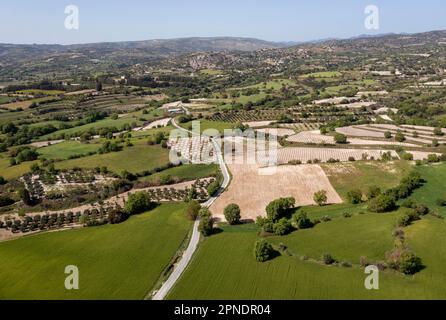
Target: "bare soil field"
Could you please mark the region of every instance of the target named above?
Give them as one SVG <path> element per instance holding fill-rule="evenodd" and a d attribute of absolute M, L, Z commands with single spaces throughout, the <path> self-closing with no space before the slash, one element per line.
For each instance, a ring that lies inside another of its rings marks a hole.
<path fill-rule="evenodd" d="M 142 130 L 149 130 L 154 128 L 163 127 L 167 126 L 170 122 L 173 119 L 171 118 L 164 118 L 166 119 L 162 119 L 151 122 L 150 124 L 143 128 L 145 129 Z"/>
<path fill-rule="evenodd" d="M 241 209 L 242 219 L 249 219 L 253 220 L 258 216 L 266 216 L 265 209 L 269 202 L 281 197 L 295 197 L 297 206 L 311 205 L 315 204 L 313 200 L 314 193 L 321 190 L 327 190 L 328 202 L 333 204 L 342 202 L 341 198 L 334 189 L 328 179 L 325 173 L 319 165 L 285 166 L 279 166 L 274 174 L 270 175 L 263 175 L 259 174 L 258 166 L 254 165 L 229 165 L 233 179 L 227 191 L 222 194 L 215 202 L 210 209 L 216 217 L 224 220 L 223 214 L 225 206 L 231 203 L 235 203 L 239 205 Z"/>
<path fill-rule="evenodd" d="M 382 158 L 382 154 L 388 151 L 380 150 L 358 149 L 323 148 L 295 148 L 292 147 L 288 148 L 279 149 L 277 153 L 278 162 L 281 164 L 286 164 L 292 161 L 298 160 L 305 164 L 307 161 L 316 159 L 322 162 L 326 162 L 331 159 L 338 160 L 342 162 L 347 162 L 351 156 L 357 160 L 373 159 L 377 160 Z M 393 157 L 399 158 L 398 154 L 394 151 L 390 151 Z"/>
<path fill-rule="evenodd" d="M 288 137 L 287 141 L 299 143 L 312 144 L 328 144 L 335 145 L 334 137 L 327 135 L 322 135 L 318 129 L 314 131 L 305 131 L 295 135 Z M 402 143 L 391 141 L 372 140 L 355 138 L 349 138 L 348 141 L 349 145 L 395 145 L 411 147 L 417 147 L 417 145 L 408 143 Z"/>
<path fill-rule="evenodd" d="M 295 131 L 290 129 L 277 128 L 266 128 L 264 129 L 258 129 L 255 131 L 266 133 L 264 134 L 269 134 L 274 135 L 280 137 L 290 136 L 295 134 Z"/>
<path fill-rule="evenodd" d="M 251 128 L 258 128 L 268 126 L 274 121 L 254 121 L 252 122 L 243 122 L 244 125 L 248 125 Z"/>

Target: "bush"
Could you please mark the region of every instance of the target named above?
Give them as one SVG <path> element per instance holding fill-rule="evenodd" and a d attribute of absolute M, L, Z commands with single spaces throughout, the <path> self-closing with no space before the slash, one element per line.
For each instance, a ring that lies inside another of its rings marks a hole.
<path fill-rule="evenodd" d="M 374 199 L 375 198 L 381 194 L 381 189 L 377 186 L 370 186 L 367 191 L 366 196 L 368 200 Z"/>
<path fill-rule="evenodd" d="M 229 204 L 224 210 L 224 214 L 225 218 L 228 222 L 230 225 L 234 225 L 239 224 L 241 219 L 240 208 L 237 204 Z"/>
<path fill-rule="evenodd" d="M 446 199 L 437 199 L 436 202 L 437 205 L 441 207 L 445 207 L 446 205 Z"/>
<path fill-rule="evenodd" d="M 413 161 L 414 157 L 412 153 L 406 153 L 406 152 L 402 154 L 402 159 L 408 161 Z"/>
<path fill-rule="evenodd" d="M 396 135 L 395 134 L 395 139 L 397 142 L 401 142 L 401 143 L 405 141 L 406 139 L 403 133 L 399 131 L 398 131 Z"/>
<path fill-rule="evenodd" d="M 347 193 L 347 197 L 348 201 L 352 204 L 358 204 L 362 202 L 363 193 L 362 192 L 360 189 L 355 189 L 357 190 L 352 190 Z"/>
<path fill-rule="evenodd" d="M 118 224 L 128 219 L 128 217 L 129 217 L 127 213 L 119 209 L 120 208 L 115 208 L 108 213 L 108 222 L 111 224 Z"/>
<path fill-rule="evenodd" d="M 297 229 L 308 229 L 313 227 L 314 225 L 308 217 L 306 212 L 305 211 L 301 211 L 301 212 L 294 214 L 292 218 L 292 226 L 296 228 Z"/>
<path fill-rule="evenodd" d="M 15 203 L 15 201 L 9 197 L 5 195 L 0 195 L 0 207 L 3 207 L 11 205 Z"/>
<path fill-rule="evenodd" d="M 371 200 L 369 204 L 368 209 L 369 211 L 377 213 L 381 213 L 388 212 L 394 210 L 396 206 L 395 199 L 388 195 L 382 194 L 377 197 Z"/>
<path fill-rule="evenodd" d="M 269 203 L 266 208 L 267 215 L 269 219 L 273 222 L 274 222 L 287 215 L 290 209 L 294 208 L 295 204 L 295 199 L 293 198 L 280 198 Z"/>
<path fill-rule="evenodd" d="M 325 265 L 331 265 L 335 263 L 337 261 L 329 254 L 325 254 L 322 256 L 322 260 Z"/>
<path fill-rule="evenodd" d="M 274 250 L 271 244 L 269 243 L 265 240 L 259 240 L 255 243 L 254 252 L 254 256 L 257 262 L 265 262 L 273 258 L 274 256 Z"/>
<path fill-rule="evenodd" d="M 186 215 L 188 219 L 194 221 L 197 219 L 201 206 L 197 201 L 190 201 L 186 209 Z"/>
<path fill-rule="evenodd" d="M 289 220 L 285 218 L 283 218 L 274 224 L 273 229 L 274 233 L 279 236 L 283 236 L 289 234 L 292 230 L 292 226 Z"/>
<path fill-rule="evenodd" d="M 153 209 L 155 205 L 151 200 L 150 196 L 145 192 L 136 192 L 138 193 L 131 194 L 128 198 L 125 204 L 124 211 L 129 215 L 138 214 Z"/>
<path fill-rule="evenodd" d="M 214 196 L 217 193 L 220 188 L 220 183 L 216 180 L 209 184 L 208 188 L 207 186 L 207 191 L 210 196 Z"/>
<path fill-rule="evenodd" d="M 407 251 L 402 254 L 399 267 L 400 272 L 401 272 L 407 275 L 412 275 L 418 272 L 422 269 L 422 263 L 421 259 L 411 252 Z"/>
<path fill-rule="evenodd" d="M 429 154 L 427 159 L 428 163 L 436 163 L 440 162 L 440 159 L 438 155 L 436 154 Z"/>
<path fill-rule="evenodd" d="M 336 133 L 334 137 L 335 143 L 338 144 L 346 144 L 348 141 L 346 136 L 340 133 Z"/>
<path fill-rule="evenodd" d="M 317 205 L 322 206 L 326 205 L 328 200 L 327 193 L 325 190 L 321 190 L 315 193 L 314 194 L 313 199 Z"/>
<path fill-rule="evenodd" d="M 4 185 L 8 182 L 7 181 L 4 177 L 0 176 L 0 185 Z"/>
<path fill-rule="evenodd" d="M 384 137 L 387 139 L 391 139 L 392 137 L 392 133 L 390 131 L 386 131 L 384 134 Z"/>

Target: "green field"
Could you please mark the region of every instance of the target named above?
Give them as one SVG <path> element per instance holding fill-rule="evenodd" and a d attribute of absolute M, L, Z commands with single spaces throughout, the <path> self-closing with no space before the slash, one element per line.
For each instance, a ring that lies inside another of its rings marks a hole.
<path fill-rule="evenodd" d="M 225 129 L 233 129 L 233 128 L 235 124 L 234 123 L 218 121 L 200 120 L 200 132 L 202 133 L 206 130 L 214 129 L 218 131 L 222 134 L 223 134 Z M 191 130 L 192 126 L 192 125 L 191 121 L 187 123 L 181 124 L 182 127 Z"/>
<path fill-rule="evenodd" d="M 426 204 L 431 209 L 441 214 L 446 217 L 446 207 L 441 207 L 436 204 L 437 199 L 446 199 L 446 187 L 445 189 L 446 181 L 446 164 L 440 164 L 442 165 L 426 166 L 416 167 L 417 171 L 419 171 L 424 179 L 427 183 L 421 188 L 415 191 L 412 197 L 415 200 L 420 203 Z"/>
<path fill-rule="evenodd" d="M 8 180 L 12 179 L 17 178 L 30 171 L 30 167 L 36 161 L 30 162 L 24 162 L 17 165 L 13 166 L 10 165 L 10 159 L 5 156 L 1 158 L 0 159 L 0 176 L 2 176 L 6 179 Z"/>
<path fill-rule="evenodd" d="M 60 159 L 64 160 L 69 158 L 70 156 L 77 155 L 86 154 L 90 152 L 96 152 L 101 146 L 101 144 L 92 142 L 87 144 L 81 143 L 77 141 L 68 141 L 42 148 L 39 148 L 38 152 L 42 158 L 51 159 Z"/>
<path fill-rule="evenodd" d="M 335 71 L 325 71 L 323 72 L 318 72 L 307 74 L 302 76 L 302 78 L 307 78 L 311 77 L 316 78 L 330 78 L 341 77 L 342 75 L 342 73 Z"/>
<path fill-rule="evenodd" d="M 148 146 L 145 140 L 134 142 L 134 147 L 125 147 L 123 151 L 104 154 L 97 154 L 90 156 L 77 159 L 68 160 L 56 163 L 56 169 L 69 169 L 74 167 L 87 168 L 93 168 L 106 166 L 110 170 L 116 173 L 120 173 L 125 170 L 126 170 L 132 173 L 137 173 L 146 170 L 150 170 L 168 163 L 169 161 L 169 151 L 158 146 Z"/>
<path fill-rule="evenodd" d="M 283 237 L 273 237 L 270 241 L 276 244 L 284 243 L 289 249 L 294 254 L 301 256 L 305 255 L 311 258 L 318 259 L 325 253 L 329 253 L 340 261 L 346 261 L 354 264 L 358 264 L 361 256 L 367 257 L 368 261 L 375 262 L 385 260 L 385 252 L 392 248 L 394 241 L 392 234 L 398 214 L 393 213 L 391 214 L 372 214 L 356 215 L 351 218 L 337 218 L 332 221 L 320 224 L 311 229 L 298 231 Z"/>
<path fill-rule="evenodd" d="M 254 243 L 258 238 L 257 229 L 253 224 L 233 227 L 224 227 L 223 232 L 206 239 L 198 250 L 191 264 L 168 297 L 172 299 L 220 299 L 224 300 L 243 299 L 279 299 L 284 300 L 305 299 L 414 299 L 445 298 L 444 277 L 436 275 L 429 267 L 413 277 L 408 277 L 388 271 L 380 273 L 380 291 L 369 291 L 364 288 L 365 272 L 358 267 L 348 268 L 333 266 L 326 266 L 310 261 L 302 261 L 296 256 L 280 256 L 266 263 L 257 263 L 253 256 Z M 423 252 L 424 246 L 431 245 L 435 238 L 444 234 L 444 221 L 443 226 L 434 237 L 427 237 L 429 241 L 411 242 L 418 252 Z M 352 241 L 368 242 L 369 231 L 364 235 L 353 230 L 354 234 L 346 237 Z M 342 230 L 325 235 L 327 248 L 333 240 L 342 243 L 335 237 L 345 237 Z M 433 245 L 431 251 L 422 258 L 427 262 L 437 255 L 444 252 Z M 443 257 L 437 264 L 439 273 L 445 265 Z M 424 220 L 415 224 L 413 228 L 423 227 Z M 387 226 L 389 221 L 384 217 L 382 221 Z M 365 218 L 364 223 L 369 221 L 367 216 L 359 216 Z M 313 244 L 308 244 L 310 250 L 314 249 Z M 344 255 L 353 249 L 346 249 Z M 384 245 L 384 241 L 377 246 Z"/>
<path fill-rule="evenodd" d="M 178 178 L 185 181 L 214 176 L 219 170 L 217 165 L 191 164 L 187 165 L 181 165 L 181 166 L 165 170 L 165 171 L 146 177 L 140 179 L 140 181 L 144 181 L 153 182 L 159 181 L 161 178 L 169 176 L 172 178 Z"/>
<path fill-rule="evenodd" d="M 165 204 L 150 212 L 136 216 L 119 225 L 111 225 L 30 236 L 21 239 L 0 243 L 0 284 L 0 299 L 142 299 L 153 287 L 189 232 L 191 224 L 184 216 L 184 204 Z M 64 287 L 65 276 L 64 271 L 67 264 L 79 267 L 80 290 L 66 291 Z"/>

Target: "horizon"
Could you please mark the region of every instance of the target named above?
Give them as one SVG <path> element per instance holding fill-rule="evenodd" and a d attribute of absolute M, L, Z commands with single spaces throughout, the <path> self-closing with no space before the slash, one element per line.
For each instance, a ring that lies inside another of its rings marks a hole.
<path fill-rule="evenodd" d="M 62 45 L 144 41 L 153 40 L 166 40 L 188 38 L 206 38 L 227 37 L 250 38 L 273 42 L 308 42 L 329 39 L 346 39 L 363 35 L 401 34 L 406 33 L 412 34 L 446 29 L 443 18 L 446 13 L 446 3 L 438 0 L 429 0 L 422 3 L 406 3 L 402 0 L 386 1 L 382 0 L 370 1 L 347 0 L 340 3 L 326 0 L 317 0 L 309 4 L 288 0 L 270 1 L 266 0 L 260 1 L 247 0 L 240 4 L 232 0 L 221 3 L 210 3 L 204 0 L 194 0 L 185 4 L 178 0 L 159 3 L 153 1 L 129 0 L 125 4 L 100 1 L 90 3 L 84 0 L 57 2 L 53 0 L 45 0 L 37 2 L 26 0 L 19 3 L 4 3 L 0 15 L 0 28 L 11 31 L 2 33 L 0 43 L 5 44 L 58 44 Z M 69 31 L 63 24 L 68 15 L 65 11 L 67 5 L 76 5 L 79 10 L 79 29 Z M 369 30 L 363 25 L 367 15 L 364 11 L 368 5 L 375 5 L 379 10 L 379 29 Z"/>

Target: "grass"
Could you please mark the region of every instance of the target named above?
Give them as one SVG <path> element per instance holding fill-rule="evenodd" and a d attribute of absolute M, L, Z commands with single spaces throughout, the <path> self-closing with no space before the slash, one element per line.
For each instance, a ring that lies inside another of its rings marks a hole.
<path fill-rule="evenodd" d="M 0 276 L 0 299 L 142 299 L 154 286 L 165 268 L 173 258 L 189 231 L 191 224 L 184 216 L 185 204 L 164 204 L 150 212 L 132 217 L 127 221 L 118 225 L 111 225 L 35 235 L 11 241 L 0 243 L 0 267 L 1 271 Z M 66 291 L 64 285 L 65 277 L 64 270 L 66 265 L 74 265 L 79 268 L 80 290 Z"/>
<path fill-rule="evenodd" d="M 392 234 L 397 217 L 396 213 L 379 215 L 375 214 L 356 215 L 350 218 L 338 218 L 328 222 L 320 224 L 311 229 L 296 231 L 289 235 L 282 237 L 273 237 L 270 241 L 276 244 L 284 243 L 291 252 L 300 256 L 306 255 L 311 258 L 318 259 L 325 253 L 329 253 L 340 261 L 347 261 L 354 264 L 358 264 L 361 256 L 366 257 L 368 261 L 375 262 L 385 260 L 385 252 L 392 248 L 394 241 Z"/>
<path fill-rule="evenodd" d="M 37 161 L 29 162 L 24 162 L 17 165 L 13 166 L 10 165 L 10 159 L 5 157 L 1 158 L 0 159 L 0 176 L 1 176 L 8 180 L 18 178 L 24 174 L 30 171 L 30 168 L 32 164 L 36 162 Z"/>
<path fill-rule="evenodd" d="M 302 76 L 302 78 L 307 78 L 311 77 L 316 78 L 330 78 L 341 77 L 342 75 L 342 73 L 334 71 L 325 71 L 323 72 L 318 72 L 307 74 Z"/>
<path fill-rule="evenodd" d="M 77 141 L 66 141 L 61 143 L 38 149 L 41 158 L 52 159 L 58 159 L 67 160 L 70 156 L 77 155 L 86 154 L 90 152 L 96 152 L 101 146 L 101 144 L 95 143 L 84 144 Z"/>
<path fill-rule="evenodd" d="M 242 299 L 277 299 L 282 300 L 305 299 L 352 299 L 444 299 L 446 295 L 443 276 L 437 276 L 436 272 L 441 273 L 444 269 L 446 253 L 444 248 L 438 246 L 438 241 L 445 232 L 445 225 L 439 226 L 435 237 L 427 232 L 430 226 L 424 219 L 411 227 L 409 235 L 417 238 L 419 233 L 425 237 L 410 242 L 417 252 L 422 252 L 426 246 L 431 248 L 423 258 L 425 262 L 434 261 L 438 255 L 442 255 L 436 264 L 413 277 L 408 277 L 388 271 L 380 273 L 380 289 L 376 291 L 369 291 L 364 288 L 365 273 L 363 269 L 357 267 L 345 268 L 334 266 L 325 266 L 319 263 L 303 261 L 293 256 L 281 256 L 264 263 L 256 263 L 253 254 L 254 242 L 259 239 L 258 230 L 252 225 L 247 225 L 223 228 L 223 232 L 205 239 L 195 256 L 191 264 L 167 298 L 172 299 L 219 299 L 223 300 Z M 327 248 L 333 241 L 348 248 L 332 248 L 346 255 L 360 253 L 354 251 L 361 247 L 354 242 L 360 241 L 361 245 L 371 241 L 365 237 L 372 235 L 376 236 L 387 229 L 391 219 L 385 216 L 381 217 L 358 216 L 358 221 L 347 219 L 344 224 L 354 223 L 347 229 L 353 235 L 341 235 L 348 238 L 350 242 L 337 239 L 340 232 L 327 225 L 323 231 L 331 233 L 324 235 Z M 364 231 L 372 219 L 373 225 L 378 224 L 381 231 L 368 231 L 365 235 L 355 230 L 354 225 L 364 223 L 360 230 Z M 317 244 L 307 243 L 297 244 L 308 251 L 314 250 L 315 254 L 323 250 L 317 248 Z M 364 248 L 371 254 L 380 247 L 385 248 L 388 241 L 377 240 L 372 249 Z M 312 232 L 321 233 L 316 228 Z"/>
<path fill-rule="evenodd" d="M 58 95 L 63 94 L 66 92 L 59 90 L 48 90 L 32 89 L 29 89 L 25 90 L 21 90 L 16 92 L 19 94 L 25 94 L 34 95 L 38 94 L 47 95 Z"/>
<path fill-rule="evenodd" d="M 148 181 L 152 182 L 159 181 L 163 177 L 169 176 L 173 178 L 179 178 L 186 181 L 191 180 L 213 176 L 219 171 L 218 166 L 214 164 L 210 165 L 198 164 L 191 164 L 189 165 L 184 165 L 166 170 L 162 172 L 152 175 L 148 177 L 141 178 L 141 181 Z"/>
<path fill-rule="evenodd" d="M 169 151 L 158 146 L 148 146 L 144 140 L 134 142 L 134 147 L 125 147 L 123 151 L 104 154 L 97 154 L 90 156 L 77 159 L 68 160 L 56 163 L 56 169 L 67 169 L 75 167 L 88 168 L 93 168 L 106 166 L 110 170 L 116 173 L 120 173 L 125 170 L 126 170 L 132 173 L 137 173 L 146 170 L 150 170 L 168 163 L 169 161 Z"/>
<path fill-rule="evenodd" d="M 424 166 L 416 167 L 416 170 L 420 172 L 423 178 L 427 183 L 422 187 L 416 190 L 412 196 L 415 201 L 425 204 L 435 211 L 446 217 L 446 207 L 441 207 L 436 204 L 437 199 L 446 199 L 446 191 L 445 187 L 446 175 L 446 164 L 442 163 L 444 164 L 429 166 Z"/>
<path fill-rule="evenodd" d="M 383 162 L 369 162 L 357 161 L 359 162 L 334 164 L 327 164 L 321 165 L 327 174 L 331 183 L 344 200 L 348 192 L 355 189 L 360 189 L 365 193 L 370 186 L 377 186 L 384 190 L 398 185 L 402 177 L 410 171 L 411 167 L 410 162 L 405 161 Z"/>
<path fill-rule="evenodd" d="M 202 133 L 207 130 L 212 130 L 212 129 L 216 130 L 220 132 L 220 134 L 223 134 L 225 129 L 233 129 L 233 128 L 235 124 L 234 123 L 218 121 L 200 120 L 200 132 Z M 183 128 L 190 129 L 192 128 L 192 124 L 193 123 L 189 122 L 188 123 L 180 124 Z"/>

